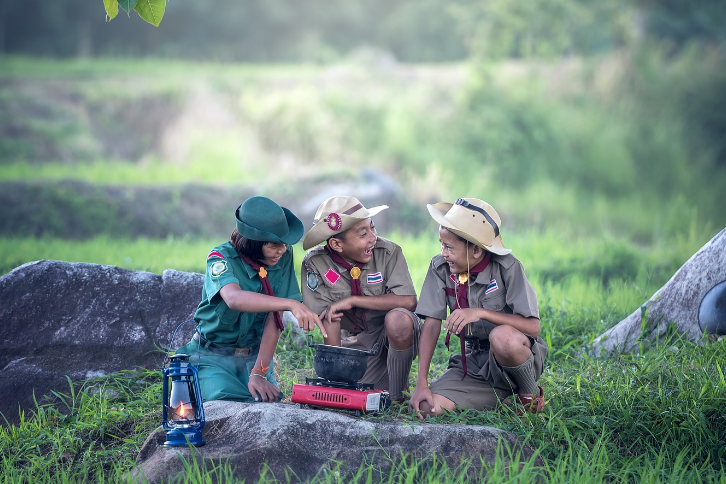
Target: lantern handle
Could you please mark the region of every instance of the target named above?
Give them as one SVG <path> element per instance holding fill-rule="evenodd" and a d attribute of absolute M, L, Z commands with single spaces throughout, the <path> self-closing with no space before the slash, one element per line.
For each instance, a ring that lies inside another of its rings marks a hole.
<path fill-rule="evenodd" d="M 169 354 L 173 346 L 173 342 L 175 338 L 176 334 L 180 327 L 187 323 L 192 322 L 196 323 L 195 324 L 197 328 L 199 323 L 193 318 L 184 321 L 178 324 L 172 335 L 169 345 L 166 351 L 165 350 L 165 355 L 164 360 L 162 364 L 162 369 L 166 367 L 169 359 Z M 198 345 L 198 364 L 200 360 L 200 349 Z M 198 331 L 195 327 L 195 332 L 199 332 Z"/>

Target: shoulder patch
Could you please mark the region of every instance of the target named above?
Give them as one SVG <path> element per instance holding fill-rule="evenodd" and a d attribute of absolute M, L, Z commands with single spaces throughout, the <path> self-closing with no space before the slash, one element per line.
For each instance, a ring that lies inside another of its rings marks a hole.
<path fill-rule="evenodd" d="M 220 252 L 213 250 L 208 254 L 207 259 L 208 260 L 212 258 L 217 258 L 224 259 L 224 257 Z"/>
<path fill-rule="evenodd" d="M 330 268 L 329 268 L 327 272 L 323 275 L 328 281 L 331 285 L 335 285 L 338 281 L 340 279 L 341 275 L 337 273 L 334 269 Z"/>
<path fill-rule="evenodd" d="M 216 262 L 211 265 L 210 271 L 212 277 L 218 277 L 222 274 L 228 270 L 227 260 L 221 260 Z"/>
<path fill-rule="evenodd" d="M 317 273 L 309 269 L 306 274 L 306 284 L 309 289 L 315 292 L 319 286 L 319 277 Z"/>

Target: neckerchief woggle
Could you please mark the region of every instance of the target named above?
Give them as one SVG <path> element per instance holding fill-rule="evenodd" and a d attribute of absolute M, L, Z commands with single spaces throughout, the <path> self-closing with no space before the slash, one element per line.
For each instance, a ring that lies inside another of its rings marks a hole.
<path fill-rule="evenodd" d="M 343 267 L 348 270 L 351 276 L 351 296 L 362 296 L 361 281 L 360 283 L 361 268 L 365 264 L 358 262 L 354 265 L 350 264 L 334 251 L 326 244 L 326 248 L 332 260 Z M 354 316 L 354 331 L 357 331 L 358 327 L 358 314 L 357 316 L 358 308 L 354 308 L 352 309 Z M 362 311 L 365 330 L 368 331 L 367 320 L 364 308 Z"/>
<path fill-rule="evenodd" d="M 261 265 L 246 255 L 241 255 L 242 260 L 252 267 L 257 272 L 261 282 L 263 290 L 266 295 L 274 297 L 275 295 L 267 276 L 266 266 Z M 273 316 L 277 326 L 280 331 L 284 331 L 284 327 L 281 316 L 279 311 L 273 311 Z"/>
<path fill-rule="evenodd" d="M 456 276 L 452 278 L 456 286 L 456 293 L 457 307 L 463 309 L 469 307 L 467 290 L 469 285 L 469 281 L 473 279 L 475 275 L 483 271 L 487 266 L 491 258 L 491 253 L 487 252 L 483 259 L 467 272 L 460 273 Z M 462 381 L 467 374 L 466 356 L 465 349 L 465 335 L 466 327 L 459 333 L 460 343 L 460 348 L 462 360 L 463 374 Z M 445 344 L 448 350 L 449 346 L 450 337 L 452 333 L 448 330 L 445 341 Z"/>

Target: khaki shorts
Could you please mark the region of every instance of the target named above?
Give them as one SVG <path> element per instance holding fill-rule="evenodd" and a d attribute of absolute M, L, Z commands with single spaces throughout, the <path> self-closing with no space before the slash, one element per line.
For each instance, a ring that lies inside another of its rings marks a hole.
<path fill-rule="evenodd" d="M 378 342 L 379 349 L 376 355 L 368 357 L 367 365 L 367 369 L 360 381 L 366 383 L 372 383 L 376 389 L 389 390 L 387 362 L 388 352 L 388 341 L 385 330 L 385 324 L 375 328 L 355 334 L 341 329 L 341 346 L 368 351 Z M 422 322 L 418 316 L 412 312 L 402 308 L 395 308 L 390 311 L 401 311 L 409 316 L 413 325 L 413 359 L 418 355 L 418 344 L 422 326 Z"/>
<path fill-rule="evenodd" d="M 450 357 L 448 367 L 445 373 L 429 385 L 432 393 L 439 394 L 454 402 L 459 408 L 469 408 L 477 410 L 493 410 L 500 404 L 501 400 L 517 392 L 518 387 L 516 383 L 496 361 L 493 354 L 487 350 L 475 350 L 466 354 L 467 374 L 462 381 L 463 371 L 460 354 L 455 354 Z M 534 357 L 534 370 L 537 380 L 541 375 L 544 369 L 544 363 L 548 349 L 541 337 L 533 338 L 529 336 L 532 353 Z"/>

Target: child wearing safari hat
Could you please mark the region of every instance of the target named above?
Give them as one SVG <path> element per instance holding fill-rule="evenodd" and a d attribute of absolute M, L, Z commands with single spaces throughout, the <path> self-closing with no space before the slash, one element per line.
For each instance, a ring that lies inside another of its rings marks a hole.
<path fill-rule="evenodd" d="M 462 198 L 453 203 L 439 203 L 427 206 L 431 216 L 439 225 L 441 253 L 432 258 L 415 312 L 425 318 L 419 345 L 419 370 L 416 386 L 409 405 L 421 415 L 441 414 L 444 410 L 453 411 L 456 407 L 483 410 L 495 409 L 502 400 L 515 393 L 518 414 L 526 410 L 534 413 L 544 408 L 544 394 L 536 382 L 543 370 L 547 349 L 545 342 L 539 337 L 540 325 L 536 293 L 528 281 L 521 263 L 504 247 L 500 233 L 501 218 L 490 204 L 475 198 Z M 429 386 L 428 376 L 431 360 L 443 321 L 447 332 L 447 347 L 452 334 L 459 338 L 460 351 L 450 357 L 447 371 Z"/>
<path fill-rule="evenodd" d="M 209 251 L 201 301 L 194 316 L 198 326 L 192 340 L 176 352 L 199 356 L 199 379 L 203 400 L 277 401 L 281 396 L 274 377 L 272 360 L 282 327 L 280 311 L 291 311 L 306 332 L 318 325 L 323 330 L 321 320 L 303 304 L 293 264 L 292 245 L 299 241 L 304 231 L 302 223 L 292 212 L 265 197 L 254 196 L 242 203 L 235 212 L 236 224 L 230 240 Z"/>
<path fill-rule="evenodd" d="M 416 294 L 404 255 L 397 244 L 377 236 L 372 217 L 389 207 L 382 205 L 367 210 L 356 197 L 334 196 L 322 203 L 315 214 L 314 224 L 303 239 L 303 248 L 308 251 L 302 263 L 302 293 L 304 303 L 320 316 L 326 329 L 325 344 L 368 351 L 377 343 L 380 349 L 376 355 L 368 358 L 368 367 L 360 381 L 373 384 L 376 389 L 388 390 L 392 400 L 403 402 L 403 391 L 408 389 L 408 378 L 412 362 L 417 354 L 421 322 L 413 312 L 416 305 Z"/>

